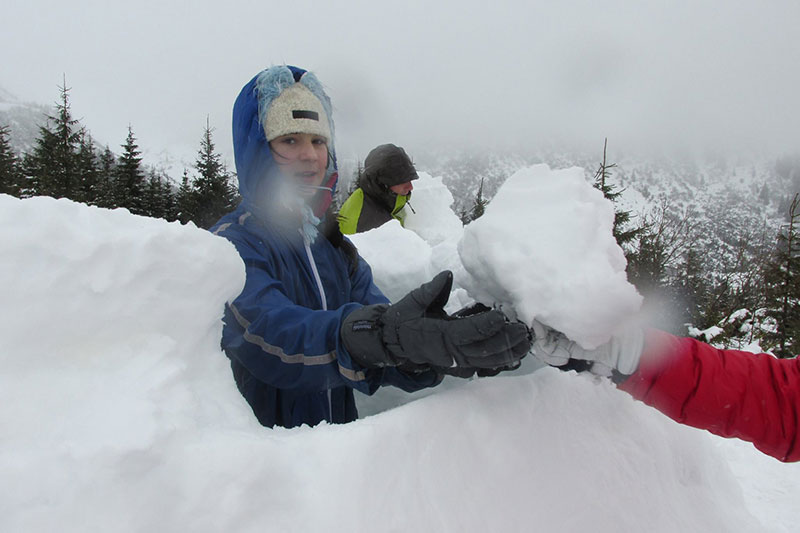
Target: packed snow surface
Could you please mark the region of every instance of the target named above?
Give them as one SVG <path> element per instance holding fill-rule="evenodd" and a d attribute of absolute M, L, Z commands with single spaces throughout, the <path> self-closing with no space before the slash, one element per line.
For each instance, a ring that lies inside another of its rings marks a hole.
<path fill-rule="evenodd" d="M 520 372 L 469 381 L 453 379 L 408 403 L 374 407 L 385 391 L 359 400 L 367 417 L 350 424 L 272 430 L 259 426 L 237 391 L 219 342 L 223 304 L 242 289 L 244 268 L 233 246 L 198 228 L 46 198 L 22 200 L 0 195 L 0 480 L 0 530 L 7 532 L 52 531 L 642 531 L 794 531 L 800 519 L 796 496 L 800 490 L 800 468 L 762 455 L 747 443 L 725 440 L 676 423 L 598 378 L 541 367 L 529 356 Z M 363 255 L 380 257 L 415 242 L 414 283 L 446 265 L 456 272 L 455 306 L 477 297 L 465 288 L 481 279 L 458 263 L 472 261 L 469 244 L 456 253 L 452 215 L 439 183 L 432 179 L 415 187 L 416 223 L 411 216 L 404 231 L 388 225 L 386 234 L 402 240 L 384 249 L 380 239 L 359 241 Z M 511 206 L 506 226 L 494 221 L 507 253 L 524 255 L 530 251 Z M 376 278 L 387 292 L 403 293 L 400 277 L 383 273 L 388 257 L 373 263 Z M 511 274 L 494 265 L 485 283 L 494 289 Z M 551 238 L 548 254 L 571 253 L 559 239 Z M 426 228 L 440 220 L 439 231 L 414 233 L 422 219 Z M 558 287 L 568 286 L 559 269 L 549 272 Z M 531 196 L 525 209 L 549 209 Z M 521 315 L 527 312 L 520 299 L 508 301 Z M 631 303 L 610 301 L 608 306 L 623 309 Z"/>

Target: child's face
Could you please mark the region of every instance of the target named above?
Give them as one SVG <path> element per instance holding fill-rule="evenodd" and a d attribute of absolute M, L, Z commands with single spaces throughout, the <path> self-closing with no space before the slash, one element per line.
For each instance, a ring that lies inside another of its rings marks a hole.
<path fill-rule="evenodd" d="M 283 175 L 293 180 L 303 195 L 312 196 L 317 190 L 310 188 L 320 186 L 325 177 L 328 158 L 327 142 L 324 137 L 305 133 L 283 135 L 274 139 L 269 143 L 275 160 Z"/>

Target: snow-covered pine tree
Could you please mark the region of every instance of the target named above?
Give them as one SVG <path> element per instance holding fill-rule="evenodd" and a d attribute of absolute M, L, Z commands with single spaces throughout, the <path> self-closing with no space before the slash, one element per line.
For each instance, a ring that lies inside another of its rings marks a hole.
<path fill-rule="evenodd" d="M 473 206 L 470 213 L 470 221 L 476 220 L 476 219 L 481 217 L 484 214 L 486 205 L 490 202 L 483 197 L 484 179 L 482 177 L 476 196 Z"/>
<path fill-rule="evenodd" d="M 116 167 L 116 157 L 107 145 L 100 154 L 97 166 L 96 199 L 96 205 L 106 208 L 113 208 L 118 207 L 116 200 L 116 183 L 115 179 Z"/>
<path fill-rule="evenodd" d="M 664 201 L 660 206 L 644 217 L 643 232 L 638 238 L 639 248 L 634 252 L 629 254 L 627 272 L 629 280 L 645 298 L 645 304 L 661 328 L 675 334 L 686 334 L 684 324 L 690 319 L 681 312 L 683 295 L 675 288 L 674 274 L 677 269 L 677 263 L 687 250 L 690 243 L 691 228 L 687 213 L 677 217 L 672 211 L 668 202 Z"/>
<path fill-rule="evenodd" d="M 176 194 L 176 200 L 177 220 L 184 224 L 194 219 L 196 211 L 192 184 L 189 177 L 188 170 L 184 169 L 181 183 Z"/>
<path fill-rule="evenodd" d="M 23 171 L 29 178 L 27 196 L 42 195 L 75 199 L 80 179 L 79 171 L 80 167 L 79 156 L 80 146 L 84 131 L 78 120 L 72 117 L 69 99 L 69 89 L 64 80 L 64 85 L 59 87 L 61 93 L 60 102 L 56 104 L 56 116 L 48 115 L 47 125 L 41 126 L 32 152 L 25 155 L 23 162 Z"/>
<path fill-rule="evenodd" d="M 216 152 L 212 136 L 213 131 L 207 118 L 206 124 L 197 158 L 194 165 L 199 175 L 194 182 L 193 192 L 195 213 L 193 220 L 199 227 L 210 228 L 220 217 L 234 209 L 238 202 L 238 195 L 235 188 L 232 184 L 232 177 L 221 160 L 221 155 Z"/>
<path fill-rule="evenodd" d="M 161 186 L 160 193 L 161 198 L 160 203 L 162 211 L 161 217 L 169 221 L 174 221 L 178 219 L 178 213 L 176 197 L 176 191 L 174 185 L 167 175 L 165 174 L 159 176 L 159 181 Z"/>
<path fill-rule="evenodd" d="M 175 195 L 169 180 L 164 174 L 153 169 L 151 169 L 148 176 L 147 195 L 149 208 L 151 217 L 160 218 L 170 221 L 176 220 Z"/>
<path fill-rule="evenodd" d="M 677 298 L 679 302 L 681 314 L 697 328 L 704 329 L 712 324 L 706 324 L 707 308 L 709 297 L 709 290 L 708 283 L 705 277 L 705 271 L 701 256 L 694 246 L 690 246 L 687 251 L 683 262 L 680 266 L 674 286 Z"/>
<path fill-rule="evenodd" d="M 615 207 L 615 215 L 613 227 L 613 236 L 619 245 L 627 255 L 633 252 L 631 248 L 631 243 L 636 239 L 642 235 L 645 230 L 645 226 L 638 226 L 630 227 L 630 223 L 632 215 L 630 211 L 620 210 Z M 595 174 L 594 181 L 594 187 L 601 191 L 605 198 L 615 203 L 625 190 L 617 190 L 617 187 L 607 182 L 611 175 L 612 169 L 616 167 L 616 163 L 610 164 L 607 163 L 607 137 L 604 142 L 603 157 L 602 162 L 599 166 Z"/>
<path fill-rule="evenodd" d="M 143 214 L 150 217 L 156 218 L 160 218 L 161 210 L 161 186 L 160 181 L 154 169 L 150 168 L 147 173 L 145 180 L 145 184 L 143 198 Z"/>
<path fill-rule="evenodd" d="M 459 214 L 458 216 L 462 223 L 462 225 L 467 225 L 470 221 L 470 216 L 467 210 L 465 209 L 461 209 Z"/>
<path fill-rule="evenodd" d="M 81 135 L 77 157 L 77 171 L 78 179 L 76 192 L 73 199 L 91 205 L 98 205 L 99 198 L 98 177 L 98 164 L 93 141 L 91 137 L 84 131 Z"/>
<path fill-rule="evenodd" d="M 788 220 L 779 233 L 772 260 L 766 265 L 765 274 L 767 305 L 767 316 L 773 319 L 776 325 L 774 333 L 765 335 L 767 339 L 774 342 L 774 353 L 780 357 L 795 357 L 800 351 L 800 239 L 798 222 L 800 221 L 800 195 L 795 194 L 789 208 Z"/>
<path fill-rule="evenodd" d="M 19 197 L 21 186 L 20 181 L 21 177 L 20 162 L 9 141 L 10 131 L 10 126 L 0 126 L 0 193 Z"/>
<path fill-rule="evenodd" d="M 144 203 L 144 198 L 146 183 L 145 175 L 141 167 L 142 158 L 131 126 L 129 125 L 125 144 L 122 145 L 123 153 L 119 158 L 115 170 L 115 201 L 118 207 L 125 207 L 135 214 L 146 215 Z"/>

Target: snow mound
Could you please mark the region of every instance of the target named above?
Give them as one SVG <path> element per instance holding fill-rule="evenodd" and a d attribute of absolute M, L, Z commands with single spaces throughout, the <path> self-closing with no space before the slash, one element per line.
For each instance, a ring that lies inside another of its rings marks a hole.
<path fill-rule="evenodd" d="M 431 261 L 432 247 L 415 233 L 405 230 L 397 220 L 392 220 L 379 227 L 366 232 L 348 236 L 357 247 L 361 256 L 369 263 L 372 269 L 374 282 L 392 302 L 396 302 L 411 290 L 432 279 L 434 274 Z"/>
<path fill-rule="evenodd" d="M 420 285 L 430 280 L 439 272 L 450 269 L 454 274 L 454 285 L 446 308 L 447 312 L 454 312 L 474 301 L 460 285 L 460 281 L 467 275 L 457 251 L 457 244 L 463 233 L 462 223 L 452 210 L 453 196 L 442 182 L 442 178 L 419 172 L 419 179 L 414 181 L 414 189 L 411 200 L 414 208 L 406 207 L 405 229 L 395 219 L 370 231 L 349 236 L 361 254 L 371 266 L 375 283 L 391 301 L 395 302 Z"/>
<path fill-rule="evenodd" d="M 413 182 L 414 188 L 410 202 L 410 206 L 406 208 L 405 228 L 416 233 L 434 248 L 444 244 L 455 244 L 461 236 L 463 232 L 462 222 L 452 210 L 454 198 L 443 182 L 442 177 L 431 177 L 428 173 L 418 172 L 419 178 Z"/>
<path fill-rule="evenodd" d="M 127 450 L 150 445 L 157 433 L 168 429 L 163 422 L 196 421 L 217 412 L 226 393 L 216 378 L 209 382 L 204 374 L 203 365 L 226 373 L 224 355 L 220 354 L 221 317 L 225 301 L 238 295 L 244 283 L 244 267 L 236 251 L 229 242 L 193 227 L 132 215 L 127 211 L 92 208 L 66 200 L 40 197 L 23 200 L 0 194 L 0 285 L 4 286 L 0 316 L 0 403 L 17 407 L 0 412 L 0 425 L 9 428 L 14 420 L 14 440 L 34 448 L 50 446 L 82 455 L 109 448 Z M 227 410 L 233 420 L 245 418 L 236 405 Z"/>
<path fill-rule="evenodd" d="M 530 374 L 463 381 L 413 402 L 349 424 L 272 430 L 259 426 L 233 383 L 227 359 L 219 349 L 222 305 L 243 287 L 243 265 L 230 243 L 201 229 L 46 198 L 18 200 L 0 195 L 0 369 L 0 531 L 370 531 L 390 525 L 400 531 L 638 531 L 644 523 L 649 531 L 761 531 L 752 509 L 779 527 L 795 523 L 796 465 L 774 466 L 745 501 L 741 487 L 761 475 L 760 461 L 771 461 L 748 446 L 735 448 L 738 481 L 715 436 L 677 424 L 597 378 L 545 369 Z M 764 492 L 779 485 L 783 493 Z"/>

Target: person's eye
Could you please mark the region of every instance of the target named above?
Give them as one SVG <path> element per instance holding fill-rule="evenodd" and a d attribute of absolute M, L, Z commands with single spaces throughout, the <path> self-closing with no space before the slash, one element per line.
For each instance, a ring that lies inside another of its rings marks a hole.
<path fill-rule="evenodd" d="M 286 136 L 279 140 L 283 144 L 291 145 L 296 144 L 297 140 L 294 137 L 290 136 Z"/>
<path fill-rule="evenodd" d="M 312 140 L 312 143 L 316 145 L 326 145 L 327 143 L 327 141 L 322 137 L 317 137 Z"/>

